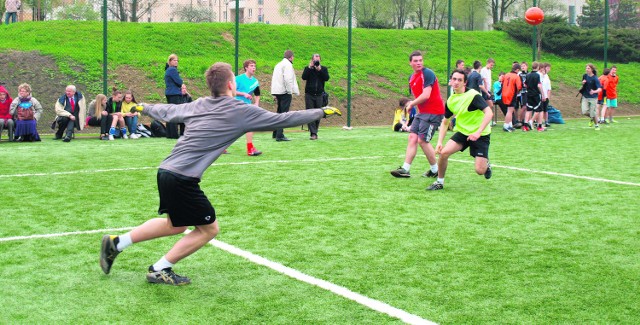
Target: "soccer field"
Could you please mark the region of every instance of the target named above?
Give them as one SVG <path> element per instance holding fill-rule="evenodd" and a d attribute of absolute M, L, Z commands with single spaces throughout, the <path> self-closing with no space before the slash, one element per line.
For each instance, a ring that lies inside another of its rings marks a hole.
<path fill-rule="evenodd" d="M 265 153 L 258 157 L 246 157 L 244 137 L 206 171 L 200 185 L 215 207 L 222 231 L 214 242 L 174 266 L 177 273 L 190 277 L 193 283 L 183 287 L 148 284 L 145 278 L 146 269 L 168 251 L 177 236 L 135 244 L 119 255 L 109 276 L 102 273 L 98 263 L 100 240 L 104 233 L 120 234 L 157 215 L 156 169 L 172 148 L 176 140 L 158 139 L 103 141 L 85 138 L 63 143 L 44 135 L 42 143 L 0 143 L 0 221 L 0 287 L 3 291 L 0 323 L 137 323 L 290 324 L 485 323 L 637 323 L 640 312 L 640 153 L 640 117 L 620 117 L 620 122 L 597 131 L 587 127 L 586 118 L 552 126 L 547 132 L 505 133 L 495 127 L 490 148 L 493 176 L 489 181 L 473 172 L 473 161 L 467 152 L 455 154 L 450 160 L 444 191 L 425 192 L 432 180 L 420 176 L 429 166 L 420 154 L 412 166 L 412 178 L 395 180 L 389 173 L 403 162 L 407 134 L 393 133 L 390 128 L 320 129 L 318 141 L 309 141 L 307 131 L 287 130 L 291 142 L 273 142 L 270 132 L 255 134 L 254 144 Z"/>

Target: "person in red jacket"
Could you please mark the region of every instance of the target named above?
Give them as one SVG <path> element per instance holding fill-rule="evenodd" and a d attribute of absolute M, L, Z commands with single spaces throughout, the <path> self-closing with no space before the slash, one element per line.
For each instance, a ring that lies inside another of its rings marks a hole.
<path fill-rule="evenodd" d="M 11 114 L 10 113 L 10 108 L 12 101 L 12 99 L 7 90 L 0 84 L 0 139 L 4 128 L 8 129 L 9 142 L 14 140 L 13 132 L 14 126 L 14 122 Z"/>

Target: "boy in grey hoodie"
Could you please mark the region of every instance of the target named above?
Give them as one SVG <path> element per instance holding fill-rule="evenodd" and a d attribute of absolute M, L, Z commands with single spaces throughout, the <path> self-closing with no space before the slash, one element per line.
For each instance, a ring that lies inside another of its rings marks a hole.
<path fill-rule="evenodd" d="M 193 253 L 210 241 L 218 234 L 219 228 L 214 208 L 200 188 L 199 183 L 204 172 L 224 151 L 230 145 L 247 132 L 272 130 L 306 124 L 332 114 L 340 114 L 339 110 L 330 108 L 296 111 L 280 114 L 273 113 L 235 99 L 236 91 L 235 77 L 229 64 L 224 63 L 214 63 L 205 74 L 211 97 L 204 97 L 190 103 L 180 105 L 180 109 L 176 109 L 174 104 L 143 105 L 142 113 L 160 121 L 185 124 L 185 133 L 177 142 L 171 153 L 160 165 L 157 178 L 160 201 L 159 214 L 167 214 L 166 218 L 153 218 L 122 236 L 104 235 L 102 240 L 100 262 L 103 272 L 108 274 L 117 255 L 131 244 L 156 238 L 184 233 L 188 226 L 195 226 L 194 230 L 177 241 L 165 256 L 149 267 L 147 278 L 148 282 L 176 285 L 190 284 L 190 279 L 176 274 L 172 269 L 174 264 Z"/>

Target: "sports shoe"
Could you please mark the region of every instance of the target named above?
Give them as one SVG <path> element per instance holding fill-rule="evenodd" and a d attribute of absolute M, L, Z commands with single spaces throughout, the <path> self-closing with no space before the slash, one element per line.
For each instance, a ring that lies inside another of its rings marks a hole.
<path fill-rule="evenodd" d="M 490 179 L 492 176 L 492 171 L 490 163 L 489 164 L 488 162 L 487 169 L 484 174 L 485 179 Z"/>
<path fill-rule="evenodd" d="M 105 136 L 101 136 L 100 139 L 101 140 L 109 140 L 108 136 L 104 135 Z"/>
<path fill-rule="evenodd" d="M 423 175 L 421 176 L 429 178 L 433 178 L 437 177 L 438 173 L 436 171 L 435 173 L 430 170 L 426 171 L 428 172 L 423 173 Z"/>
<path fill-rule="evenodd" d="M 443 184 L 436 181 L 436 182 L 433 183 L 428 187 L 425 189 L 430 191 L 437 190 L 443 190 L 444 188 Z"/>
<path fill-rule="evenodd" d="M 591 127 L 594 125 L 594 124 L 593 120 L 589 120 L 588 126 Z"/>
<path fill-rule="evenodd" d="M 114 140 L 114 136 L 110 134 L 109 133 L 108 140 L 113 141 Z"/>
<path fill-rule="evenodd" d="M 539 127 L 538 125 L 537 131 L 539 132 L 543 132 L 547 130 L 541 125 Z"/>
<path fill-rule="evenodd" d="M 522 131 L 527 132 L 530 130 L 528 125 L 524 124 L 522 126 Z"/>
<path fill-rule="evenodd" d="M 133 133 L 135 134 L 131 134 L 130 138 L 133 139 L 137 139 L 141 137 L 141 135 L 139 134 Z"/>
<path fill-rule="evenodd" d="M 512 132 L 511 128 L 508 127 L 506 128 L 503 127 L 503 131 L 506 132 Z"/>
<path fill-rule="evenodd" d="M 399 168 L 390 172 L 391 174 L 392 175 L 397 178 L 406 178 L 410 177 L 410 172 L 401 167 L 399 167 Z"/>
<path fill-rule="evenodd" d="M 129 136 L 127 134 L 123 133 L 122 136 L 123 139 L 129 139 Z"/>
<path fill-rule="evenodd" d="M 262 154 L 262 152 L 254 148 L 246 154 L 248 154 L 248 156 L 258 156 Z"/>
<path fill-rule="evenodd" d="M 544 126 L 547 128 L 551 126 L 549 123 L 545 122 Z"/>
<path fill-rule="evenodd" d="M 157 283 L 173 285 L 179 286 L 182 285 L 186 285 L 192 283 L 188 277 L 184 277 L 177 274 L 170 267 L 166 268 L 159 271 L 155 271 L 151 265 L 146 276 L 149 283 Z"/>
<path fill-rule="evenodd" d="M 118 237 L 114 235 L 104 235 L 102 239 L 100 254 L 100 265 L 102 269 L 105 274 L 109 274 L 113 263 L 119 252 L 116 247 L 119 241 Z"/>

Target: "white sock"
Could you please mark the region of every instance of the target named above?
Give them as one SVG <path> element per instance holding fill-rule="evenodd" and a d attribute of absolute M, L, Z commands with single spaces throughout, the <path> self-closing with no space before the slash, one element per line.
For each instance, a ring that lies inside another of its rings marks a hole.
<path fill-rule="evenodd" d="M 406 170 L 406 171 L 410 171 L 411 164 L 409 164 L 405 162 L 404 161 L 402 168 Z"/>
<path fill-rule="evenodd" d="M 159 271 L 163 269 L 172 267 L 174 264 L 170 262 L 163 256 L 160 260 L 153 265 L 153 270 L 155 271 Z"/>
<path fill-rule="evenodd" d="M 445 183 L 444 182 L 444 178 L 437 178 L 437 182 L 441 184 Z"/>
<path fill-rule="evenodd" d="M 121 252 L 126 248 L 131 245 L 132 245 L 132 240 L 130 234 L 131 233 L 126 233 L 126 234 L 118 236 L 119 241 L 117 245 L 116 244 L 116 249 Z"/>
<path fill-rule="evenodd" d="M 430 168 L 431 172 L 436 173 L 437 173 L 438 169 L 438 165 L 436 164 L 432 164 L 434 165 L 430 165 Z"/>

